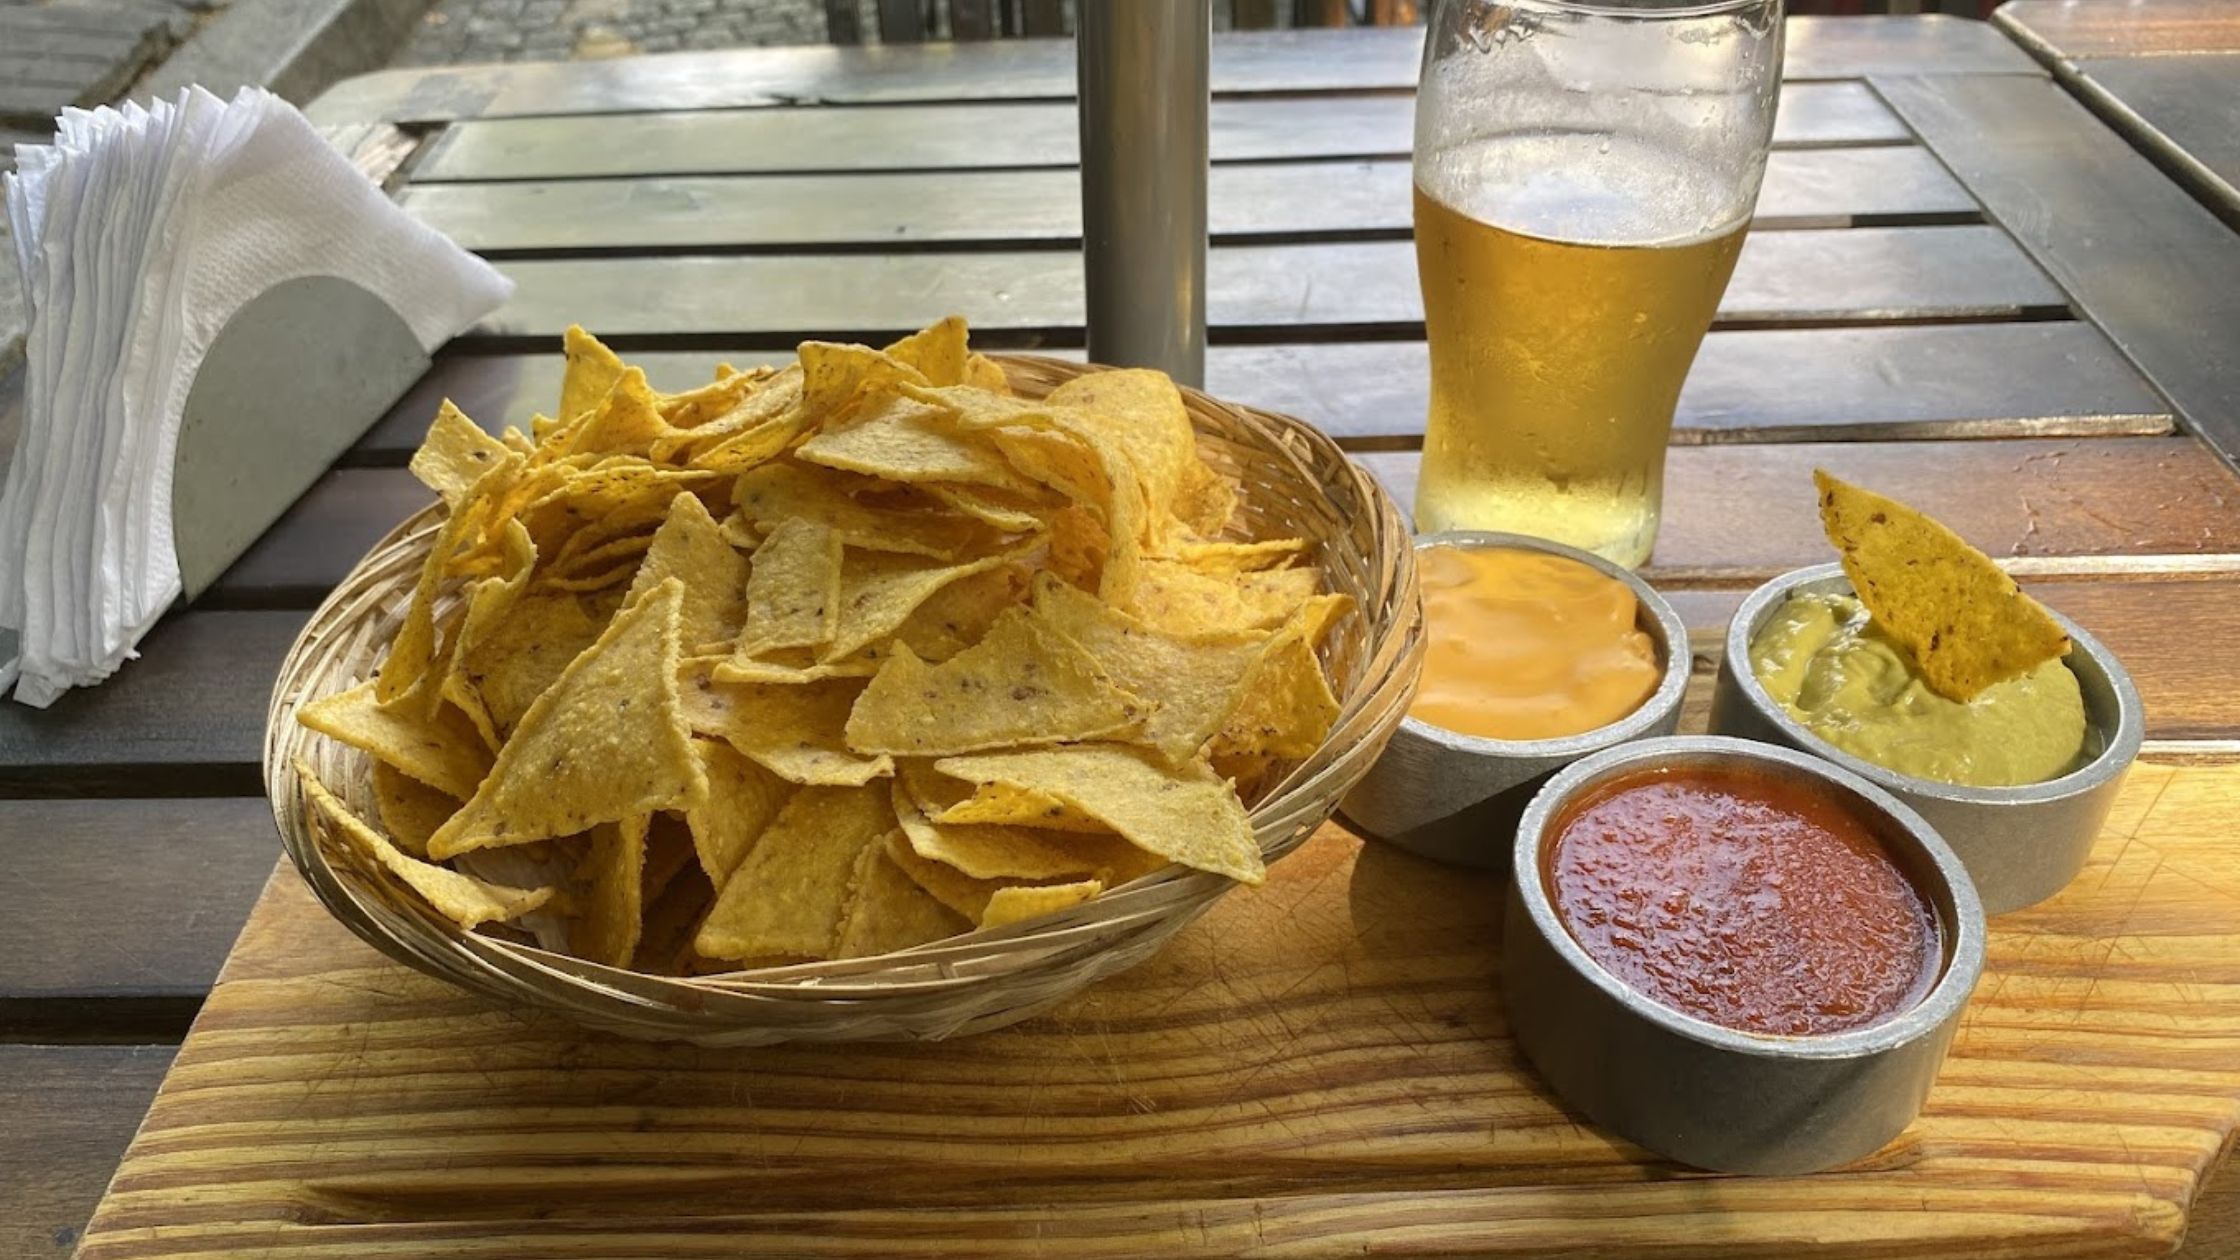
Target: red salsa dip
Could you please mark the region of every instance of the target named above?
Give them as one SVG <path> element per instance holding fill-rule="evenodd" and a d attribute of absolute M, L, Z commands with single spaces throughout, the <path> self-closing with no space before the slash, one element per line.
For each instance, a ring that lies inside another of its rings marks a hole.
<path fill-rule="evenodd" d="M 1870 1025 L 1916 1004 L 1934 983 L 1943 957 L 1937 918 L 1921 892 L 1877 835 L 1837 797 L 1809 782 L 1740 767 L 1700 766 L 1638 771 L 1598 785 L 1558 815 L 1544 870 L 1549 898 L 1565 928 L 1592 959 L 1633 989 L 1688 1016 L 1749 1033 L 1791 1036 L 1834 1033 Z"/>

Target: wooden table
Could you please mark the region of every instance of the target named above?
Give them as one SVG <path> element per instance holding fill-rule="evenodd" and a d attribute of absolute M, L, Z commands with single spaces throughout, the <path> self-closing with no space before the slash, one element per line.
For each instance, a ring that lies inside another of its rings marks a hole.
<path fill-rule="evenodd" d="M 804 335 L 883 336 L 962 310 L 982 344 L 1077 353 L 1082 341 L 1069 44 L 1025 41 L 952 47 L 808 49 L 379 73 L 337 86 L 310 112 L 404 161 L 393 179 L 402 203 L 498 262 L 521 286 L 513 302 L 467 337 L 194 607 L 166 620 L 117 679 L 40 713 L 0 704 L 0 1181 L 0 1253 L 60 1254 L 90 1211 L 261 889 L 249 936 L 266 959 L 228 978 L 244 995 L 289 967 L 341 958 L 364 1000 L 418 980 L 379 963 L 312 908 L 276 850 L 256 771 L 264 701 L 277 661 L 310 607 L 372 540 L 427 498 L 400 466 L 442 395 L 489 426 L 520 422 L 555 394 L 558 331 L 581 320 L 674 385 L 715 359 L 778 355 Z M 1655 574 L 1696 627 L 1701 674 L 1717 629 L 1744 589 L 1773 572 L 1824 558 L 1805 477 L 1814 465 L 1904 494 L 2015 564 L 2044 596 L 2091 627 L 2131 663 L 2145 697 L 2156 766 L 2240 759 L 2240 653 L 2230 647 L 2240 595 L 2240 360 L 2240 241 L 1987 24 L 1920 18 L 1797 19 L 1761 216 L 1682 401 Z M 1415 30 L 1236 35 L 1214 46 L 1210 390 L 1321 423 L 1405 496 L 1413 485 L 1426 375 L 1406 200 Z M 2212 1189 L 2188 1256 L 2240 1255 L 2240 1212 Z M 2135 1252 L 2176 1228 L 2166 1197 L 2106 1245 Z M 320 1197 L 285 1209 L 304 1224 L 345 1220 L 366 1205 Z M 206 1069 L 224 1054 L 224 1028 L 191 1036 L 184 1057 Z M 0 382 L 0 434 L 21 388 Z"/>
<path fill-rule="evenodd" d="M 2133 0 L 2119 4 L 2087 0 L 2015 0 L 1996 12 L 1993 18 L 2087 104 L 2235 227 L 2240 227 L 2240 7 L 2218 0 Z"/>

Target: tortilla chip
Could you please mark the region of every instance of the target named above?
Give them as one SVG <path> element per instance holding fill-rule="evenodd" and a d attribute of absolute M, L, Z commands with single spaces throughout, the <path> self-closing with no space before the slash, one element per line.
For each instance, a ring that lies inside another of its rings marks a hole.
<path fill-rule="evenodd" d="M 373 764 L 371 781 L 376 810 L 383 828 L 400 849 L 416 858 L 425 858 L 428 838 L 464 804 L 461 799 L 423 784 L 384 762 L 377 761 Z"/>
<path fill-rule="evenodd" d="M 533 592 L 517 598 L 502 616 L 480 631 L 472 642 L 465 642 L 453 669 L 472 687 L 500 735 L 511 732 L 538 697 L 556 681 L 569 664 L 598 638 L 603 624 L 587 611 L 582 600 L 568 592 Z"/>
<path fill-rule="evenodd" d="M 363 859 L 386 870 L 463 929 L 471 929 L 485 922 L 509 920 L 542 906 L 553 894 L 552 888 L 521 889 L 497 885 L 411 857 L 348 810 L 318 779 L 308 763 L 298 758 L 294 765 L 302 786 L 314 809 L 336 828 Z"/>
<path fill-rule="evenodd" d="M 420 782 L 461 799 L 472 796 L 492 765 L 492 753 L 466 717 L 447 706 L 438 706 L 425 717 L 409 706 L 379 704 L 374 683 L 366 683 L 303 705 L 297 715 L 300 724 L 363 751 Z"/>
<path fill-rule="evenodd" d="M 447 398 L 441 405 L 429 431 L 408 465 L 412 474 L 455 510 L 484 474 L 504 461 L 509 452 L 504 443 L 488 435 Z"/>
<path fill-rule="evenodd" d="M 985 355 L 970 351 L 966 357 L 964 370 L 958 383 L 1001 395 L 1009 395 L 1012 391 L 1008 376 L 1002 365 Z"/>
<path fill-rule="evenodd" d="M 577 868 L 576 879 L 583 887 L 578 899 L 582 911 L 571 927 L 570 951 L 579 958 L 609 966 L 626 967 L 634 955 L 643 926 L 642 876 L 650 817 L 645 814 L 632 814 L 617 822 L 602 823 L 590 829 L 587 846 Z"/>
<path fill-rule="evenodd" d="M 694 743 L 709 784 L 704 802 L 686 812 L 694 849 L 704 870 L 714 886 L 721 887 L 795 791 L 794 787 L 754 762 L 723 741 L 696 739 Z"/>
<path fill-rule="evenodd" d="M 721 888 L 716 903 L 696 937 L 695 949 L 706 957 L 732 959 L 778 954 L 820 958 L 833 957 L 861 851 L 877 844 L 896 827 L 884 784 L 861 787 L 809 787 L 793 795 Z"/>
<path fill-rule="evenodd" d="M 601 342 L 578 325 L 570 325 L 563 337 L 565 363 L 558 413 L 560 422 L 570 421 L 590 410 L 604 399 L 626 370 L 624 362 Z"/>
<path fill-rule="evenodd" d="M 1003 783 L 980 784 L 971 795 L 931 816 L 933 821 L 946 826 L 983 825 L 1012 826 L 1091 834 L 1111 834 L 1112 828 L 1100 819 L 1043 792 Z"/>
<path fill-rule="evenodd" d="M 1092 372 L 1066 382 L 1048 394 L 1047 403 L 1072 409 L 1067 427 L 1075 432 L 1096 434 L 1132 465 L 1147 525 L 1161 526 L 1172 521 L 1189 466 L 1198 460 L 1194 431 L 1177 387 L 1165 373 L 1139 368 Z M 1155 536 L 1167 531 L 1159 528 L 1148 531 Z"/>
<path fill-rule="evenodd" d="M 711 678 L 684 690 L 686 718 L 694 732 L 724 738 L 745 755 L 789 782 L 807 785 L 855 786 L 893 773 L 890 757 L 862 757 L 848 747 L 843 734 L 849 713 L 864 685 L 854 678 L 835 678 L 799 684 L 719 684 Z"/>
<path fill-rule="evenodd" d="M 991 487 L 958 482 L 926 482 L 920 488 L 955 511 L 1006 533 L 1024 533 L 1047 528 L 1050 517 L 1063 506 L 1062 502 L 1035 488 L 1022 492 L 1012 492 Z"/>
<path fill-rule="evenodd" d="M 853 881 L 853 894 L 843 915 L 833 953 L 834 958 L 855 958 L 890 953 L 954 936 L 971 930 L 972 924 L 920 887 L 888 857 L 885 844 L 873 844 L 861 851 Z"/>
<path fill-rule="evenodd" d="M 383 702 L 396 702 L 411 692 L 413 704 L 424 711 L 432 708 L 443 678 L 432 671 L 437 647 L 434 605 L 451 559 L 476 540 L 489 513 L 483 499 L 519 473 L 523 458 L 510 452 L 468 489 L 459 509 L 448 516 L 433 541 L 418 578 L 405 617 L 392 642 L 376 678 L 376 693 Z"/>
<path fill-rule="evenodd" d="M 718 375 L 710 383 L 681 393 L 657 394 L 657 409 L 668 430 L 663 439 L 664 444 L 674 440 L 680 430 L 689 430 L 705 425 L 735 408 L 760 387 L 767 376 L 720 370 L 729 365 L 719 365 Z"/>
<path fill-rule="evenodd" d="M 965 483 L 1024 494 L 1031 488 L 984 435 L 956 432 L 945 409 L 914 399 L 897 396 L 881 402 L 863 418 L 845 428 L 825 428 L 798 447 L 797 457 L 807 462 L 902 483 L 948 482 Z"/>
<path fill-rule="evenodd" d="M 919 856 L 901 831 L 897 830 L 888 835 L 882 847 L 891 863 L 913 882 L 951 911 L 976 924 L 996 891 L 1005 886 L 1002 881 L 973 878 L 944 863 L 933 861 Z"/>
<path fill-rule="evenodd" d="M 850 497 L 837 474 L 825 469 L 789 463 L 767 463 L 741 476 L 734 489 L 734 501 L 739 511 L 766 534 L 783 521 L 798 519 L 828 526 L 850 546 L 877 551 L 901 552 L 948 560 L 989 543 L 989 529 L 975 520 L 922 507 L 890 508 L 867 505 Z"/>
<path fill-rule="evenodd" d="M 995 825 L 947 825 L 933 822 L 926 811 L 950 804 L 943 787 L 927 782 L 944 778 L 923 763 L 903 763 L 893 790 L 895 812 L 913 851 L 924 858 L 951 866 L 964 874 L 981 879 L 1043 879 L 1094 874 L 1127 865 L 1132 847 L 1115 835 L 1080 835 Z"/>
<path fill-rule="evenodd" d="M 1251 632 L 1183 637 L 1158 630 L 1047 574 L 1036 580 L 1035 607 L 1051 626 L 1078 644 L 1108 672 L 1119 686 L 1140 696 L 1157 696 L 1157 704 L 1134 741 L 1153 748 L 1172 764 L 1188 762 L 1223 727 L 1243 699 L 1247 676 L 1265 650 L 1267 635 Z"/>
<path fill-rule="evenodd" d="M 1194 533 L 1209 538 L 1219 534 L 1233 517 L 1239 493 L 1237 483 L 1213 469 L 1200 456 L 1184 466 L 1182 486 L 1174 510 L 1176 517 Z"/>
<path fill-rule="evenodd" d="M 596 527 L 586 527 L 570 537 L 562 552 L 547 568 L 545 588 L 551 590 L 553 581 L 578 581 L 593 575 L 611 573 L 640 563 L 654 540 L 651 532 L 598 540 Z"/>
<path fill-rule="evenodd" d="M 1314 611 L 1305 609 L 1258 653 L 1243 684 L 1241 701 L 1229 715 L 1212 747 L 1213 755 L 1258 754 L 1279 758 L 1300 758 L 1312 755 L 1336 720 L 1340 710 L 1313 646 Z"/>
<path fill-rule="evenodd" d="M 803 401 L 820 420 L 829 420 L 863 395 L 888 394 L 901 384 L 925 385 L 925 377 L 909 364 L 863 345 L 806 340 L 797 347 L 798 361 L 803 373 Z"/>
<path fill-rule="evenodd" d="M 1945 526 L 1917 510 L 1815 470 L 1824 528 L 1859 596 L 1876 623 L 1911 652 L 1926 682 L 1941 695 L 1964 703 L 1992 685 L 2021 675 L 2067 653 L 2071 644 L 2063 628 L 1988 557 Z"/>
<path fill-rule="evenodd" d="M 907 647 L 925 661 L 944 661 L 982 640 L 1007 610 L 1018 605 L 1029 587 L 1027 570 L 1017 563 L 1008 563 L 943 585 L 916 607 L 894 632 L 893 644 Z"/>
<path fill-rule="evenodd" d="M 894 635 L 920 606 L 949 584 L 1012 563 L 1015 554 L 999 553 L 948 565 L 909 555 L 867 551 L 849 551 L 843 561 L 838 624 L 822 655 L 827 660 L 847 659 L 868 646 Z"/>
<path fill-rule="evenodd" d="M 673 432 L 661 416 L 658 397 L 648 384 L 642 369 L 628 367 L 600 403 L 586 416 L 576 421 L 566 445 L 566 454 L 613 454 L 648 455 L 655 443 Z"/>
<path fill-rule="evenodd" d="M 827 525 L 807 519 L 787 519 L 776 522 L 757 550 L 745 587 L 745 626 L 738 639 L 737 656 L 743 660 L 788 647 L 817 648 L 830 641 L 838 625 L 843 554 L 842 537 Z"/>
<path fill-rule="evenodd" d="M 797 365 L 773 380 L 768 387 L 745 400 L 740 407 L 687 434 L 672 445 L 689 450 L 688 461 L 693 467 L 728 474 L 741 474 L 783 453 L 818 417 L 803 399 L 801 378 Z"/>
<path fill-rule="evenodd" d="M 474 849 L 566 835 L 652 811 L 691 809 L 703 799 L 707 783 L 689 739 L 677 690 L 678 633 L 683 597 L 683 583 L 672 579 L 619 613 L 597 641 L 576 658 L 526 712 L 475 795 L 429 842 L 430 854 L 443 859 Z"/>
<path fill-rule="evenodd" d="M 843 661 L 817 662 L 805 660 L 807 653 L 797 650 L 785 650 L 777 654 L 780 659 L 741 659 L 734 657 L 710 662 L 709 677 L 715 684 L 767 684 L 793 686 L 835 678 L 868 679 L 877 672 L 880 662 L 863 657 L 853 657 Z"/>
<path fill-rule="evenodd" d="M 934 387 L 964 383 L 968 368 L 968 328 L 962 316 L 951 315 L 924 329 L 894 342 L 883 349 L 883 354 L 916 370 L 926 382 Z"/>
<path fill-rule="evenodd" d="M 935 764 L 940 773 L 978 783 L 999 783 L 1044 794 L 1102 822 L 1140 848 L 1178 863 L 1256 885 L 1264 880 L 1264 862 L 1243 807 L 1227 783 L 1202 766 L 1169 768 L 1139 750 L 1109 745 L 1082 745 L 1052 749 L 943 758 Z"/>
<path fill-rule="evenodd" d="M 724 538 L 702 501 L 692 493 L 679 493 L 672 501 L 665 521 L 656 533 L 625 599 L 626 605 L 672 577 L 684 583 L 684 596 L 680 616 L 680 643 L 687 649 L 733 638 L 745 613 L 748 562 Z"/>
<path fill-rule="evenodd" d="M 1071 883 L 1041 886 L 1017 885 L 999 889 L 994 892 L 982 914 L 980 926 L 991 929 L 1062 910 L 1089 901 L 1104 890 L 1100 880 L 1090 879 Z"/>
<path fill-rule="evenodd" d="M 1303 538 L 1279 538 L 1252 542 L 1221 540 L 1182 540 L 1171 547 L 1163 558 L 1173 559 L 1200 573 L 1221 578 L 1237 578 L 1244 574 L 1266 570 L 1286 563 L 1306 550 L 1308 545 Z"/>
<path fill-rule="evenodd" d="M 1154 705 L 1119 687 L 1091 655 L 1022 607 L 1006 613 L 980 642 L 937 665 L 925 665 L 907 645 L 898 646 L 855 705 L 845 729 L 849 746 L 861 752 L 930 756 L 1122 735 L 1139 730 Z"/>
<path fill-rule="evenodd" d="M 1133 593 L 1123 602 L 1128 611 L 1150 626 L 1178 635 L 1193 636 L 1273 629 L 1283 623 L 1320 588 L 1320 574 L 1312 568 L 1280 569 L 1224 577 L 1210 575 L 1183 561 L 1146 557 Z"/>

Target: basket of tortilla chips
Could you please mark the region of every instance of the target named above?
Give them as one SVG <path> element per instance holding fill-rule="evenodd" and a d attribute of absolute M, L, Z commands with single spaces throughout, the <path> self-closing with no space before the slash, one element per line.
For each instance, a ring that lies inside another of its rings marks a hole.
<path fill-rule="evenodd" d="M 628 1035 L 716 1044 L 945 1037 L 1013 1022 L 1145 957 L 1235 884 L 1251 885 L 1326 818 L 1399 723 L 1420 663 L 1422 633 L 1408 527 L 1388 497 L 1315 429 L 1177 388 L 1164 374 L 974 353 L 954 318 L 882 349 L 809 341 L 785 368 L 717 369 L 705 387 L 663 394 L 591 336 L 571 329 L 558 415 L 494 437 L 446 403 L 411 468 L 440 498 L 377 545 L 314 615 L 282 667 L 267 728 L 265 778 L 286 849 L 331 912 L 388 955 L 492 997 Z"/>

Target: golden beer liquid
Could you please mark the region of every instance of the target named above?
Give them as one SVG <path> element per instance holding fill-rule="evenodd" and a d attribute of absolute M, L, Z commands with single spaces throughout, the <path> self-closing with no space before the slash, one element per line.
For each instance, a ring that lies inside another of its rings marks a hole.
<path fill-rule="evenodd" d="M 1648 559 L 1658 527 L 1665 447 L 1680 388 L 1734 268 L 1747 223 L 1694 239 L 1658 244 L 1595 244 L 1546 239 L 1479 222 L 1416 188 L 1415 235 L 1431 359 L 1431 399 L 1416 508 L 1417 527 L 1424 532 L 1461 528 L 1513 531 L 1569 543 L 1631 567 Z"/>

